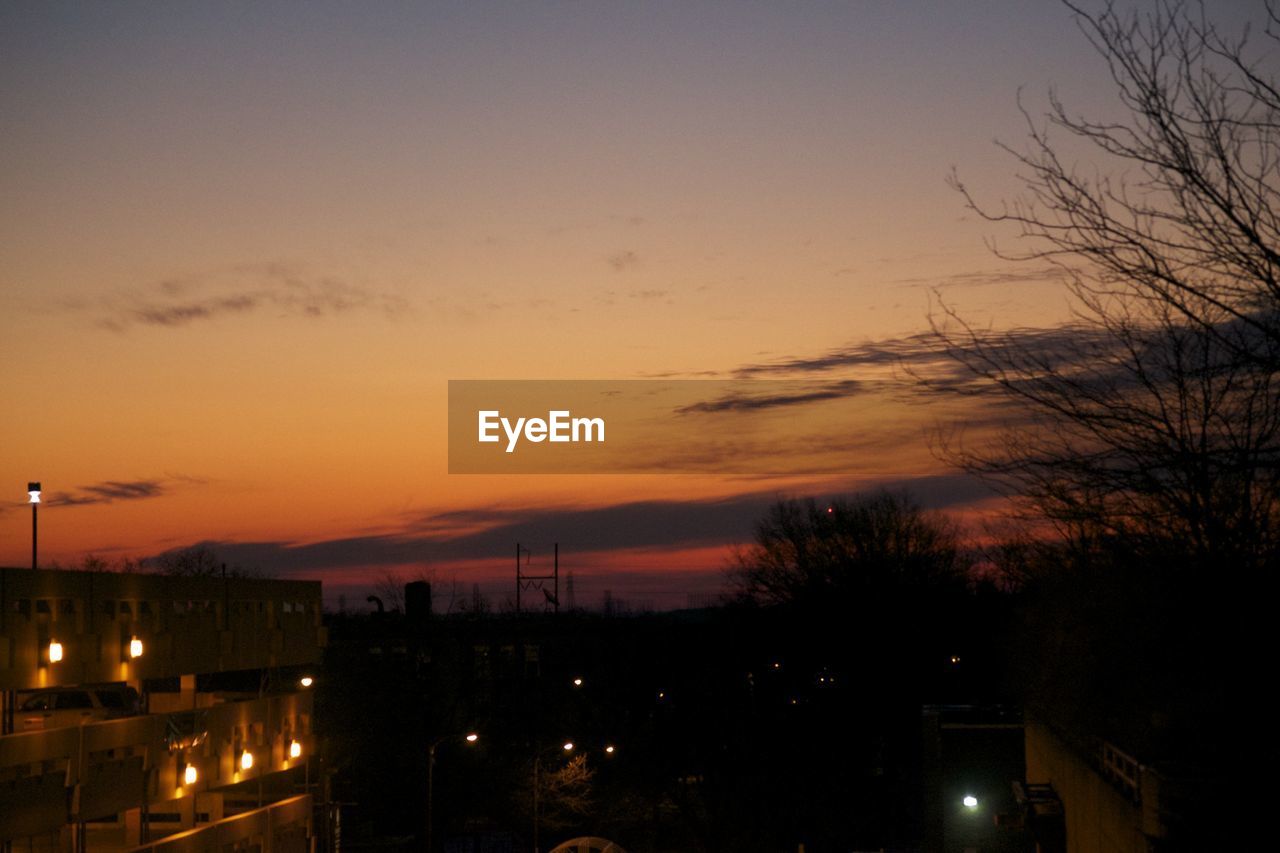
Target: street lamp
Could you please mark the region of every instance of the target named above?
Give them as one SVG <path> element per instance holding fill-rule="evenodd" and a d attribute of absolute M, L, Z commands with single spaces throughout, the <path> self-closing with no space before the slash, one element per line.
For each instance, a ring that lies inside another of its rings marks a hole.
<path fill-rule="evenodd" d="M 29 482 L 27 489 L 32 510 L 32 569 L 37 570 L 37 512 L 38 506 L 41 501 L 41 484 L 38 482 Z"/>
<path fill-rule="evenodd" d="M 537 750 L 534 756 L 533 801 L 533 815 L 534 819 L 533 832 L 533 853 L 539 853 L 540 806 L 540 764 L 543 750 Z M 575 743 L 571 740 L 566 740 L 561 747 L 563 753 L 567 754 L 572 752 L 575 748 Z"/>
<path fill-rule="evenodd" d="M 433 847 L 433 783 L 435 760 L 435 753 L 438 746 L 446 741 L 459 737 L 457 734 L 441 736 L 430 743 L 428 750 L 428 779 L 426 827 L 426 853 L 432 853 Z M 470 744 L 475 744 L 480 736 L 474 732 L 468 732 L 463 739 Z"/>

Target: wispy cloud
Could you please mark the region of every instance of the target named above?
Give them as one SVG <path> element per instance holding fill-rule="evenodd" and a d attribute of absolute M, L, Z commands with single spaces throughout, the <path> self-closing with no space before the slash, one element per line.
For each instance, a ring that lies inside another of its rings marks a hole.
<path fill-rule="evenodd" d="M 620 250 L 612 253 L 607 257 L 607 261 L 610 267 L 616 272 L 622 272 L 640 265 L 640 258 L 633 250 Z"/>
<path fill-rule="evenodd" d="M 966 271 L 928 277 L 913 277 L 894 279 L 890 283 L 903 287 L 926 287 L 936 289 L 944 289 L 954 287 L 977 287 L 997 285 L 1012 285 L 1046 281 L 1055 282 L 1062 281 L 1065 275 L 1062 269 L 1055 267 L 1044 267 L 1039 269 L 986 271 Z"/>
<path fill-rule="evenodd" d="M 162 480 L 135 480 L 133 481 L 108 481 L 86 486 L 80 486 L 70 491 L 54 491 L 43 496 L 43 503 L 49 506 L 83 506 L 145 499 L 157 497 L 166 493 L 168 489 Z"/>
<path fill-rule="evenodd" d="M 963 362 L 965 357 L 982 355 L 996 362 L 1007 362 L 1031 353 L 1048 364 L 1065 365 L 1077 360 L 1097 357 L 1099 350 L 1113 343 L 1104 330 L 1072 324 L 1045 328 L 1019 328 L 998 332 L 978 332 L 974 338 L 958 337 L 945 344 L 933 331 L 898 338 L 861 342 L 833 349 L 815 356 L 797 356 L 764 363 L 748 364 L 735 369 L 734 375 L 741 378 L 756 378 L 823 373 L 853 368 L 931 368 L 939 380 L 974 378 Z M 912 377 L 912 384 L 920 384 Z"/>
<path fill-rule="evenodd" d="M 725 395 L 714 400 L 704 401 L 678 408 L 676 412 L 680 414 L 728 412 L 746 412 L 800 405 L 853 396 L 861 391 L 864 384 L 857 380 L 840 380 L 832 382 L 823 383 L 809 389 L 791 389 L 778 393 L 749 393 L 745 391 Z M 760 382 L 761 391 L 773 388 L 773 383 Z"/>
<path fill-rule="evenodd" d="M 289 264 L 266 263 L 242 265 L 212 272 L 160 281 L 134 292 L 113 295 L 102 302 L 99 326 L 117 331 L 139 326 L 175 328 L 219 318 L 257 313 L 294 318 L 322 318 L 352 312 L 372 312 L 392 316 L 408 311 L 407 300 L 397 295 L 379 292 L 331 275 L 316 275 Z"/>

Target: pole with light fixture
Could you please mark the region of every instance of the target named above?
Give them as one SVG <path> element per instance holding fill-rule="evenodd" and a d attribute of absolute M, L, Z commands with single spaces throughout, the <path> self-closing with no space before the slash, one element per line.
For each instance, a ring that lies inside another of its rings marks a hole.
<path fill-rule="evenodd" d="M 428 774 L 426 824 L 426 853 L 432 853 L 433 847 L 433 781 L 435 761 L 435 754 L 437 747 L 446 741 L 460 736 L 456 734 L 439 737 L 430 743 L 428 750 Z M 478 734 L 470 732 L 463 736 L 467 743 L 472 744 L 478 742 Z"/>
<path fill-rule="evenodd" d="M 533 797 L 533 853 L 539 853 L 540 805 L 539 789 L 540 781 L 540 762 L 542 755 L 542 750 L 537 750 L 534 756 Z M 571 753 L 576 745 L 571 741 L 567 741 L 561 746 L 564 753 Z"/>
<path fill-rule="evenodd" d="M 29 498 L 29 502 L 32 509 L 32 570 L 36 570 L 38 565 L 37 560 L 37 510 L 40 502 L 42 489 L 40 482 L 29 482 L 27 487 Z"/>

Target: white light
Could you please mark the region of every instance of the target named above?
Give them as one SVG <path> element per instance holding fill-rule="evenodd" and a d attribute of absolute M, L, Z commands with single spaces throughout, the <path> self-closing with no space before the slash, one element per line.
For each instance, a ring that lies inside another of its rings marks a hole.
<path fill-rule="evenodd" d="M 137 658 L 143 656 L 143 642 L 137 637 L 135 636 L 131 638 L 129 645 L 129 654 L 130 658 Z"/>
<path fill-rule="evenodd" d="M 29 496 L 29 503 L 33 504 L 37 504 L 41 502 L 41 492 L 37 490 L 33 490 L 28 492 Z"/>
<path fill-rule="evenodd" d="M 48 658 L 50 663 L 55 663 L 60 662 L 63 658 L 63 647 L 61 643 L 55 640 L 51 640 L 48 647 Z"/>
<path fill-rule="evenodd" d="M 613 754 L 615 751 L 615 747 L 611 745 L 607 745 L 604 751 L 608 754 Z"/>
<path fill-rule="evenodd" d="M 305 676 L 300 679 L 300 685 L 305 688 L 312 686 L 313 682 L 313 678 L 310 676 Z"/>
<path fill-rule="evenodd" d="M 574 750 L 574 743 L 570 741 L 564 743 L 563 748 L 566 752 Z"/>
<path fill-rule="evenodd" d="M 300 757 L 302 753 L 302 745 L 297 740 L 291 740 L 289 746 L 289 756 L 292 760 Z"/>
<path fill-rule="evenodd" d="M 194 785 L 198 779 L 198 770 L 193 764 L 187 764 L 183 773 L 184 784 L 188 786 Z"/>
<path fill-rule="evenodd" d="M 965 795 L 962 801 L 964 806 L 969 809 L 976 809 L 978 805 L 978 801 L 977 798 L 971 795 Z"/>
<path fill-rule="evenodd" d="M 575 687 L 579 687 L 583 685 L 583 678 L 574 678 L 572 682 Z"/>
<path fill-rule="evenodd" d="M 241 769 L 246 771 L 252 768 L 254 763 L 254 758 L 252 753 L 246 750 L 241 753 L 239 764 Z"/>
<path fill-rule="evenodd" d="M 475 743 L 478 739 L 478 735 L 474 733 L 468 733 L 465 738 L 467 742 L 471 743 Z"/>

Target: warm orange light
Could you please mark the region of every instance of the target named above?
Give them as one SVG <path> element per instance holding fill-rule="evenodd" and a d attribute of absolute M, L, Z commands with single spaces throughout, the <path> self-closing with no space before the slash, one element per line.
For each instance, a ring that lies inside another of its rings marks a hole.
<path fill-rule="evenodd" d="M 297 740 L 290 740 L 288 755 L 292 760 L 300 757 L 302 753 L 302 745 Z"/>
<path fill-rule="evenodd" d="M 313 683 L 313 678 L 310 676 L 305 676 L 300 679 L 300 685 L 305 688 L 309 688 Z"/>
<path fill-rule="evenodd" d="M 60 662 L 63 658 L 63 647 L 61 643 L 55 640 L 51 640 L 47 648 L 48 659 L 50 663 L 55 663 Z"/>
<path fill-rule="evenodd" d="M 129 646 L 129 654 L 130 658 L 135 659 L 141 657 L 143 654 L 143 643 L 137 636 L 133 636 L 130 641 Z"/>
<path fill-rule="evenodd" d="M 613 754 L 615 751 L 615 747 L 611 745 L 605 746 L 605 752 L 608 754 Z"/>
<path fill-rule="evenodd" d="M 198 770 L 193 764 L 186 764 L 183 776 L 184 784 L 188 786 L 194 785 L 198 779 Z"/>
<path fill-rule="evenodd" d="M 241 770 L 247 771 L 253 767 L 254 761 L 253 754 L 247 750 L 244 750 L 241 754 L 239 762 Z"/>

